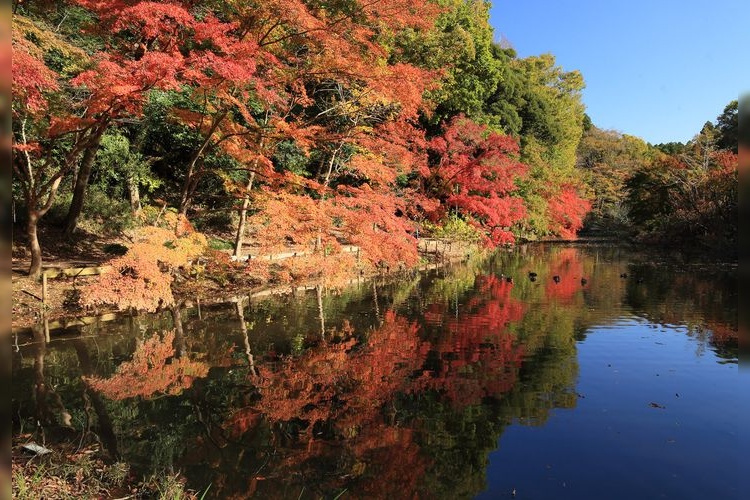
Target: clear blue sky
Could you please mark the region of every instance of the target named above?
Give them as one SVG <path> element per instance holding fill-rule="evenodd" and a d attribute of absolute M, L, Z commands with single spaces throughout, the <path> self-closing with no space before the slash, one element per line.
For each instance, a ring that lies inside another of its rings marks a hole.
<path fill-rule="evenodd" d="M 713 121 L 723 110 L 725 105 L 742 91 L 750 90 L 750 0 L 578 0 L 492 0 L 491 22 L 497 39 L 504 36 L 522 57 L 544 53 L 554 53 L 560 66 L 568 70 L 578 69 L 582 72 L 587 86 L 584 95 L 587 112 L 597 126 L 641 137 L 652 143 L 690 140 L 707 120 Z"/>

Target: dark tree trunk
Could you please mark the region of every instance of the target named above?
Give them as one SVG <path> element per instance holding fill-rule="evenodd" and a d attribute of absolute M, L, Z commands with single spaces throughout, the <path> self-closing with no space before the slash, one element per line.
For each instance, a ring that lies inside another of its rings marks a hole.
<path fill-rule="evenodd" d="M 195 151 L 190 160 L 181 192 L 179 211 L 181 215 L 186 216 L 191 203 L 193 195 L 197 186 L 199 179 L 203 172 L 196 172 L 196 168 L 200 159 L 210 144 L 213 135 L 225 117 L 229 113 L 225 111 L 215 117 L 199 149 Z"/>
<path fill-rule="evenodd" d="M 119 460 L 119 453 L 117 447 L 117 439 L 111 419 L 107 411 L 105 403 L 96 391 L 92 390 L 88 384 L 84 384 L 86 393 L 89 398 L 96 413 L 97 417 L 99 435 L 112 460 Z M 85 376 L 89 376 L 93 375 L 92 365 L 88 350 L 80 339 L 74 339 L 73 346 L 76 351 L 81 372 Z"/>
<path fill-rule="evenodd" d="M 64 224 L 64 237 L 69 238 L 72 236 L 77 226 L 78 219 L 82 211 L 86 191 L 89 181 L 95 158 L 104 128 L 93 138 L 92 144 L 84 151 L 76 179 L 73 196 Z"/>

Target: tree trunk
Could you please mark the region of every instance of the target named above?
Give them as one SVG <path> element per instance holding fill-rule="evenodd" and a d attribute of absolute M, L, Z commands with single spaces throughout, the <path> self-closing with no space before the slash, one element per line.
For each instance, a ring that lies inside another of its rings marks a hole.
<path fill-rule="evenodd" d="M 47 403 L 49 390 L 46 383 L 45 370 L 46 342 L 43 330 L 39 325 L 33 328 L 33 332 L 35 343 L 33 371 L 34 369 L 34 386 L 33 399 L 36 403 L 36 422 L 43 435 L 46 424 L 51 421 L 50 414 Z"/>
<path fill-rule="evenodd" d="M 191 200 L 190 193 L 191 189 L 191 185 L 193 181 L 193 173 L 194 167 L 192 164 L 187 174 L 187 176 L 181 192 L 179 208 L 179 214 L 185 216 L 186 216 L 190 205 Z"/>
<path fill-rule="evenodd" d="M 78 219 L 82 211 L 85 194 L 98 149 L 99 144 L 104 131 L 104 126 L 93 139 L 92 143 L 84 152 L 76 180 L 73 197 L 69 210 L 64 223 L 64 238 L 70 238 L 73 234 L 77 225 Z"/>
<path fill-rule="evenodd" d="M 188 165 L 188 168 L 181 192 L 179 211 L 180 215 L 186 215 L 191 201 L 192 194 L 197 186 L 197 182 L 195 170 L 199 160 L 210 144 L 212 136 L 228 113 L 226 110 L 215 117 L 200 147 L 192 156 Z"/>
<path fill-rule="evenodd" d="M 255 176 L 255 172 L 251 172 L 246 188 L 246 192 L 243 201 L 242 207 L 240 213 L 240 218 L 235 241 L 235 249 L 234 254 L 237 259 L 241 256 L 243 242 L 246 223 L 247 212 L 250 205 L 250 195 L 249 193 L 252 188 Z"/>
<path fill-rule="evenodd" d="M 240 299 L 236 304 L 238 318 L 240 322 L 240 327 L 243 338 L 248 365 L 250 371 L 250 375 L 254 377 L 259 375 L 254 363 L 254 357 L 251 351 L 248 335 L 247 326 L 244 315 L 244 299 Z"/>
<path fill-rule="evenodd" d="M 133 214 L 140 212 L 141 208 L 141 204 L 140 199 L 138 182 L 133 175 L 129 176 L 127 181 L 128 185 L 129 196 L 131 208 Z"/>
<path fill-rule="evenodd" d="M 88 384 L 84 384 L 85 389 L 85 393 L 89 398 L 96 413 L 98 425 L 98 434 L 101 439 L 111 458 L 114 460 L 119 460 L 119 453 L 117 447 L 117 438 L 113 426 L 112 421 L 107 411 L 107 407 L 98 393 L 92 389 Z M 73 339 L 73 346 L 77 354 L 80 369 L 82 374 L 87 377 L 94 374 L 90 357 L 88 351 L 83 342 L 79 339 Z"/>
<path fill-rule="evenodd" d="M 333 153 L 328 164 L 328 168 L 324 179 L 323 186 L 325 190 L 329 186 L 330 180 L 335 162 L 336 157 L 339 152 L 343 147 L 343 141 Z M 316 252 L 320 250 L 322 246 L 322 228 L 319 228 L 316 238 L 314 248 Z M 321 195 L 320 201 L 321 205 L 325 197 Z"/>
<path fill-rule="evenodd" d="M 37 280 L 41 277 L 42 263 L 42 255 L 37 233 L 38 223 L 40 217 L 38 212 L 34 210 L 29 210 L 27 226 L 27 235 L 29 242 L 29 246 L 31 253 L 31 263 L 28 274 L 34 279 Z"/>

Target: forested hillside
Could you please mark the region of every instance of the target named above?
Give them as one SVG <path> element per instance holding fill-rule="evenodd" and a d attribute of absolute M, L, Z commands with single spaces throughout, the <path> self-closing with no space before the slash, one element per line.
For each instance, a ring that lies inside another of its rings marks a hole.
<path fill-rule="evenodd" d="M 675 142 L 664 144 L 651 145 L 636 137 L 598 129 L 592 125 L 587 126 L 578 149 L 578 167 L 587 172 L 587 183 L 593 191 L 594 206 L 586 221 L 588 229 L 605 233 L 620 232 L 634 236 L 640 242 L 661 244 L 723 255 L 736 255 L 738 222 L 738 157 L 738 101 L 731 101 L 714 122 L 706 122 L 701 131 L 686 143 Z"/>
<path fill-rule="evenodd" d="M 736 102 L 687 144 L 651 146 L 634 137 L 597 129 L 586 116 L 582 101 L 583 75 L 560 68 L 550 54 L 521 59 L 509 45 L 498 43 L 489 21 L 489 3 L 481 0 L 437 0 L 421 3 L 404 0 L 269 0 L 193 1 L 75 0 L 56 2 L 33 0 L 13 5 L 13 160 L 17 258 L 27 260 L 32 277 L 41 274 L 43 247 L 67 241 L 85 242 L 94 236 L 126 242 L 113 264 L 120 272 L 103 278 L 91 301 L 101 302 L 103 289 L 117 296 L 157 285 L 159 301 L 172 281 L 166 268 L 184 266 L 208 251 L 213 262 L 230 251 L 240 258 L 249 244 L 260 254 L 306 249 L 311 257 L 286 267 L 247 266 L 244 271 L 280 281 L 339 276 L 381 268 L 410 267 L 419 262 L 417 236 L 432 234 L 481 241 L 491 246 L 544 238 L 574 238 L 585 224 L 596 230 L 626 229 L 650 240 L 689 238 L 708 244 L 736 239 Z M 342 250 L 346 244 L 358 247 L 357 257 Z"/>

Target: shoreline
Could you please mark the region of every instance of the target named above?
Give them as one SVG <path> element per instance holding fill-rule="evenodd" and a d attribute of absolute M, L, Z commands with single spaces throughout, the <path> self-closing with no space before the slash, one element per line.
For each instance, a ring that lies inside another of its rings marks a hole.
<path fill-rule="evenodd" d="M 114 306 L 100 307 L 95 310 L 86 310 L 75 304 L 70 303 L 70 297 L 77 295 L 77 289 L 94 281 L 97 276 L 69 277 L 48 281 L 47 305 L 41 304 L 42 284 L 34 282 L 29 277 L 13 274 L 12 279 L 13 309 L 11 335 L 32 335 L 37 328 L 43 330 L 46 336 L 53 331 L 115 320 L 132 312 L 119 310 Z M 314 290 L 318 285 L 313 280 L 294 284 L 279 284 L 263 283 L 250 286 L 244 283 L 223 287 L 210 278 L 196 279 L 178 275 L 172 284 L 175 303 L 181 307 L 192 307 L 196 305 L 207 305 L 228 304 L 247 299 L 296 294 Z M 432 257 L 435 261 L 422 264 L 412 269 L 373 273 L 350 279 L 341 286 L 345 288 L 379 278 L 393 277 L 410 272 L 426 272 L 466 261 L 466 251 L 449 254 L 419 253 L 424 257 Z M 468 250 L 473 254 L 486 251 L 478 248 L 461 247 L 462 250 Z M 157 312 L 167 309 L 162 307 Z"/>
<path fill-rule="evenodd" d="M 12 297 L 13 303 L 11 331 L 12 335 L 32 333 L 36 327 L 49 331 L 88 325 L 98 321 L 110 321 L 131 312 L 118 310 L 115 306 L 86 310 L 74 303 L 79 288 L 93 282 L 97 276 L 68 276 L 48 281 L 47 305 L 41 305 L 42 285 L 19 273 L 18 262 L 14 262 L 14 269 L 12 277 Z M 315 289 L 317 285 L 314 280 L 286 284 L 260 283 L 251 279 L 243 282 L 240 268 L 235 268 L 231 274 L 237 282 L 222 285 L 210 277 L 196 279 L 180 274 L 175 275 L 172 286 L 176 304 L 189 307 L 194 304 L 211 305 L 236 302 L 243 299 L 302 293 Z M 720 264 L 738 266 L 736 257 L 719 256 L 658 245 L 638 244 L 632 241 L 619 239 L 615 236 L 594 236 L 575 239 L 546 239 L 517 243 L 516 248 L 531 245 L 561 245 L 582 246 L 611 245 L 622 246 L 656 256 L 662 255 L 666 252 L 683 260 L 684 265 Z M 443 250 L 429 248 L 435 240 L 425 238 L 425 249 L 420 248 L 420 255 L 428 262 L 407 270 L 382 271 L 349 279 L 341 286 L 346 287 L 381 277 L 394 277 L 405 272 L 425 272 L 467 260 L 467 254 L 483 253 L 488 251 L 466 242 L 442 240 Z M 48 268 L 57 269 L 54 261 L 50 261 Z M 106 263 L 101 263 L 96 267 L 105 267 Z M 703 257 L 696 262 L 696 255 Z"/>

